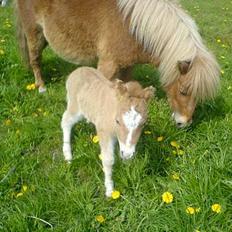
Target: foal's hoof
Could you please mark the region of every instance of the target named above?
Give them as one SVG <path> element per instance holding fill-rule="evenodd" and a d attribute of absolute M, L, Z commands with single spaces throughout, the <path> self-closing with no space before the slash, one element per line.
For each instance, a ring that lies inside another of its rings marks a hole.
<path fill-rule="evenodd" d="M 44 87 L 40 86 L 39 89 L 39 93 L 43 93 L 46 92 L 46 87 Z"/>

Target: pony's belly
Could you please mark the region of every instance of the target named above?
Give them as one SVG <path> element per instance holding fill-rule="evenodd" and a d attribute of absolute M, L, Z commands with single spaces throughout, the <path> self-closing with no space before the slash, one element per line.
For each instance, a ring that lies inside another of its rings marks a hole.
<path fill-rule="evenodd" d="M 59 27 L 55 28 L 54 29 L 54 24 L 49 26 L 49 23 L 43 27 L 44 31 L 44 35 L 49 45 L 52 49 L 56 53 L 61 57 L 66 60 L 73 63 L 78 64 L 88 64 L 96 60 L 96 51 L 95 46 L 93 41 L 91 40 L 86 36 L 81 33 L 79 33 L 72 28 L 71 30 L 61 31 Z M 48 30 L 51 26 L 53 27 L 53 30 Z M 74 31 L 76 32 L 71 32 Z"/>

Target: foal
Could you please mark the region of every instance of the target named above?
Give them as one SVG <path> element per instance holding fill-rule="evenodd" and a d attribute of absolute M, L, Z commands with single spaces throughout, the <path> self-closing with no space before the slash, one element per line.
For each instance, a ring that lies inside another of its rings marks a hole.
<path fill-rule="evenodd" d="M 70 162 L 72 158 L 70 139 L 71 129 L 74 124 L 83 118 L 85 118 L 95 125 L 100 141 L 103 169 L 105 176 L 106 197 L 110 197 L 113 190 L 112 169 L 114 161 L 114 145 L 117 138 L 120 148 L 120 155 L 122 159 L 129 159 L 135 154 L 135 148 L 141 133 L 143 124 L 145 123 L 147 116 L 147 106 L 148 100 L 154 95 L 154 88 L 151 86 L 144 89 L 136 81 L 125 83 L 118 80 L 114 82 L 107 80 L 98 70 L 87 67 L 83 67 L 76 70 L 70 75 L 66 83 L 67 93 L 67 108 L 63 115 L 61 126 L 63 130 L 63 152 L 66 160 Z"/>

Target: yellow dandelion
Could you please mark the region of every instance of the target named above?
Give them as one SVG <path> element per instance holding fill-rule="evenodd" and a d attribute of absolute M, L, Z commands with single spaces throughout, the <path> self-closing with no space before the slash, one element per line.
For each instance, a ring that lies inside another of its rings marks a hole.
<path fill-rule="evenodd" d="M 96 218 L 96 220 L 100 223 L 104 223 L 105 222 L 105 218 L 101 215 L 97 215 Z"/>
<path fill-rule="evenodd" d="M 173 200 L 173 195 L 169 192 L 164 192 L 162 195 L 162 201 L 168 204 L 172 202 Z"/>
<path fill-rule="evenodd" d="M 175 141 L 171 141 L 170 145 L 171 143 L 171 147 L 172 146 L 178 149 L 180 148 L 180 145 Z"/>
<path fill-rule="evenodd" d="M 172 154 L 175 155 L 177 154 L 177 151 L 176 150 L 172 150 Z"/>
<path fill-rule="evenodd" d="M 219 204 L 213 204 L 211 207 L 212 211 L 216 213 L 220 213 L 221 211 L 221 205 Z"/>
<path fill-rule="evenodd" d="M 101 154 L 98 155 L 98 156 L 101 161 L 103 159 L 103 155 Z"/>
<path fill-rule="evenodd" d="M 115 190 L 114 190 L 111 195 L 111 196 L 114 200 L 118 199 L 121 195 L 119 191 Z"/>
<path fill-rule="evenodd" d="M 221 39 L 217 39 L 217 43 L 221 43 Z"/>
<path fill-rule="evenodd" d="M 144 131 L 145 136 L 146 135 L 148 135 L 152 134 L 151 131 Z"/>
<path fill-rule="evenodd" d="M 28 189 L 27 185 L 23 185 L 22 188 L 22 192 L 26 192 Z"/>
<path fill-rule="evenodd" d="M 180 180 L 180 176 L 179 173 L 173 173 L 171 177 L 172 177 L 173 180 Z"/>
<path fill-rule="evenodd" d="M 224 44 L 221 45 L 222 48 L 226 48 L 227 46 Z"/>
<path fill-rule="evenodd" d="M 16 194 L 16 198 L 23 196 L 23 192 L 20 192 Z"/>
<path fill-rule="evenodd" d="M 29 90 L 33 90 L 37 87 L 36 86 L 33 82 L 33 84 L 30 84 L 26 86 L 26 89 Z"/>
<path fill-rule="evenodd" d="M 5 53 L 3 49 L 0 49 L 0 55 L 4 55 Z"/>
<path fill-rule="evenodd" d="M 164 138 L 163 136 L 159 136 L 158 138 L 157 136 L 157 141 L 160 142 L 161 142 L 165 139 Z"/>
<path fill-rule="evenodd" d="M 223 75 L 225 73 L 224 70 L 221 70 L 221 74 Z"/>
<path fill-rule="evenodd" d="M 187 207 L 186 209 L 186 213 L 189 214 L 193 215 L 194 213 L 195 215 L 195 211 L 196 212 L 194 207 Z"/>
<path fill-rule="evenodd" d="M 4 121 L 4 123 L 7 127 L 8 126 L 12 124 L 12 121 L 9 119 L 8 119 Z"/>
<path fill-rule="evenodd" d="M 177 152 L 178 155 L 184 155 L 184 151 L 180 149 L 178 149 Z"/>
<path fill-rule="evenodd" d="M 99 141 L 99 136 L 95 135 L 92 139 L 93 143 L 98 143 Z"/>

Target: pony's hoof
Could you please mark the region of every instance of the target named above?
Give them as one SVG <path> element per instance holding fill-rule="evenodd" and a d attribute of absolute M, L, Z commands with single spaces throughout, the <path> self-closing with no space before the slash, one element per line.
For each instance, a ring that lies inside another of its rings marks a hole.
<path fill-rule="evenodd" d="M 39 93 L 43 93 L 46 92 L 46 87 L 41 87 L 40 85 L 39 89 Z"/>

